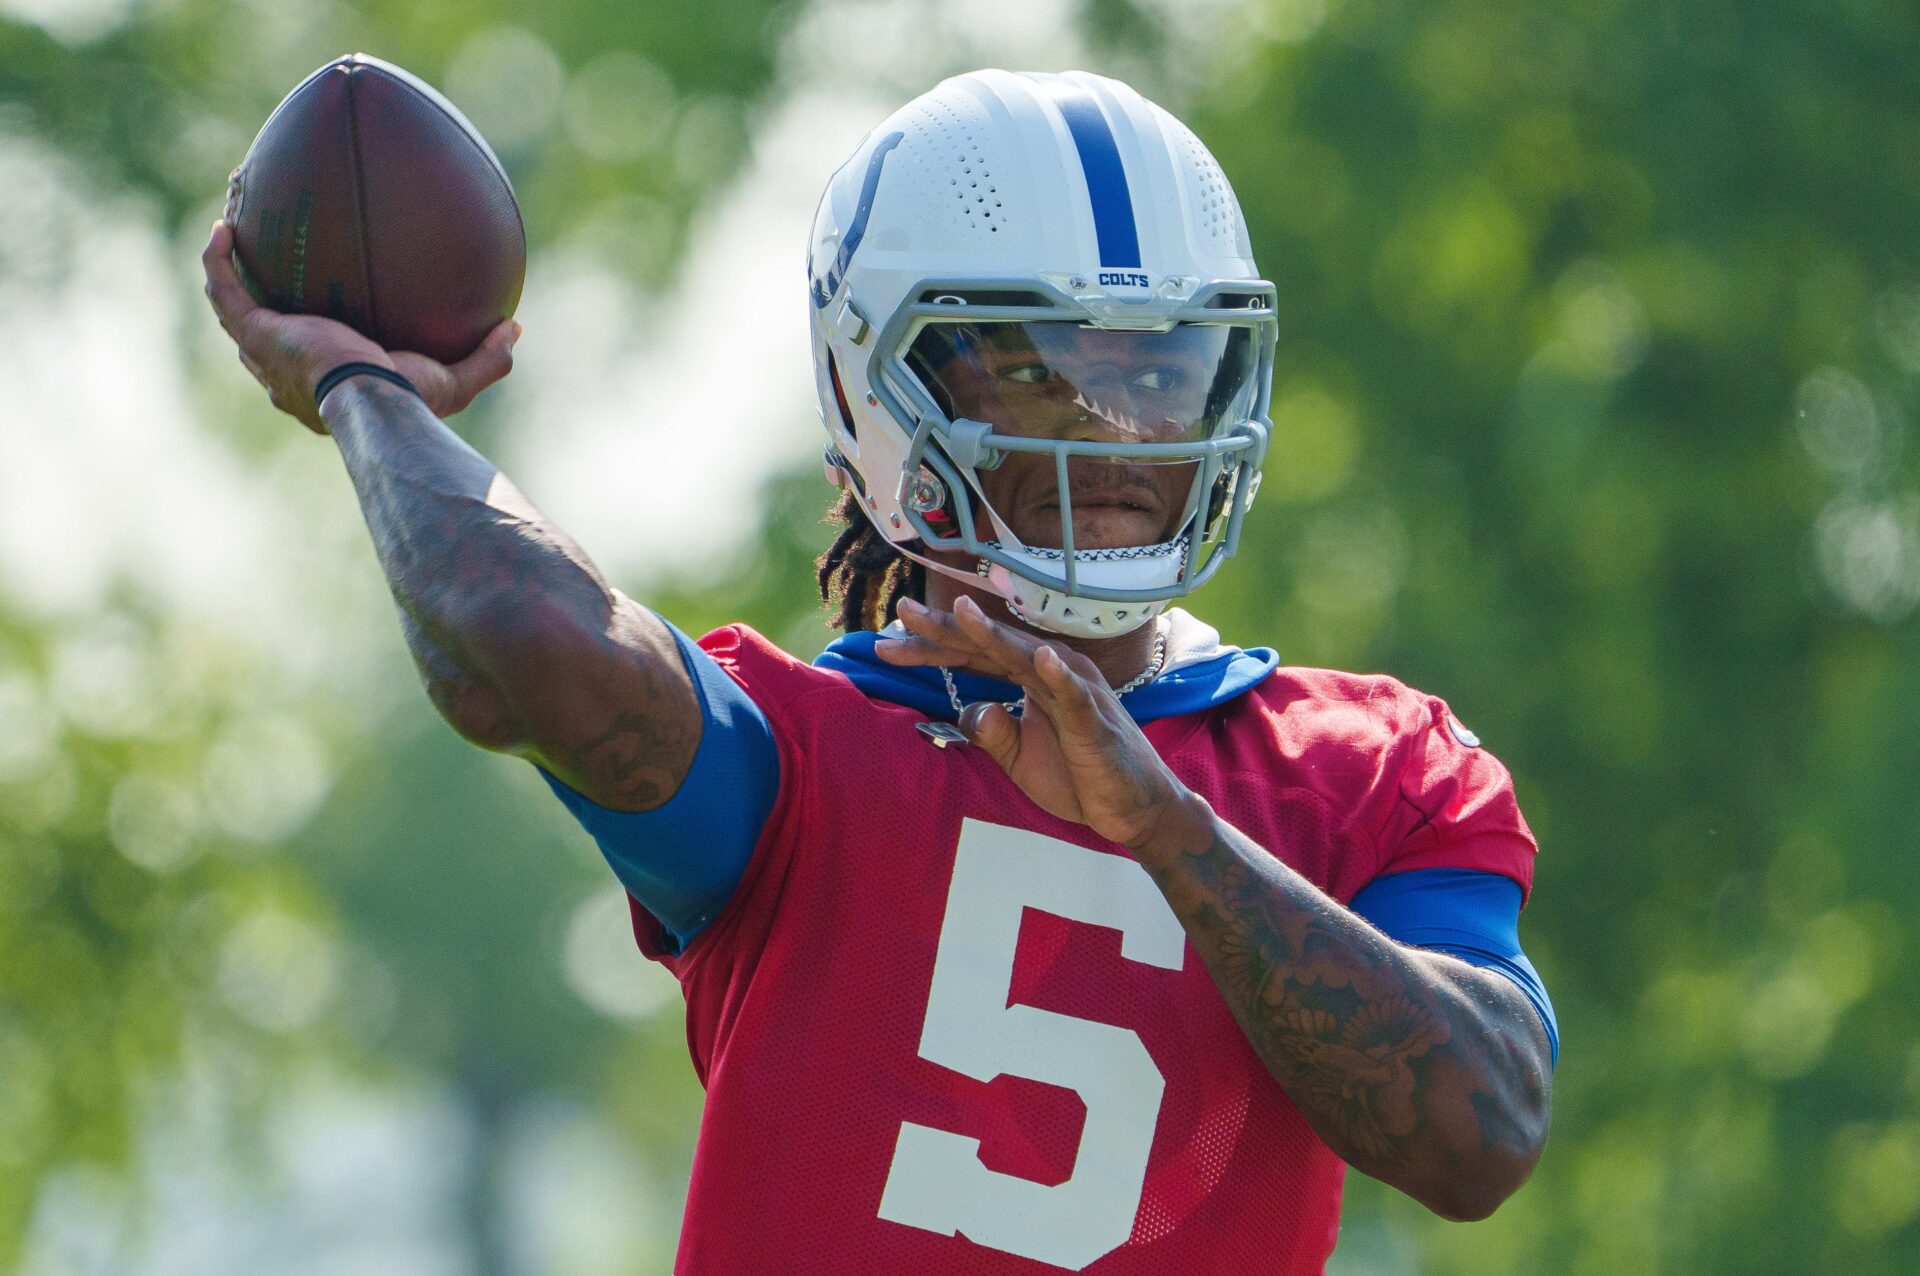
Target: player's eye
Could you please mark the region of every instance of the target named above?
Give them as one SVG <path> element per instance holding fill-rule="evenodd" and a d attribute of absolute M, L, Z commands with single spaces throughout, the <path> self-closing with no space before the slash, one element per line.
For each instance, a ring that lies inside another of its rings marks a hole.
<path fill-rule="evenodd" d="M 1145 370 L 1133 378 L 1132 385 L 1137 388 L 1160 393 L 1176 392 L 1186 380 L 1184 374 L 1180 369 L 1170 366 L 1158 366 Z"/>
<path fill-rule="evenodd" d="M 999 378 L 1027 385 L 1041 385 L 1047 383 L 1052 377 L 1051 369 L 1040 361 L 1003 368 L 996 374 Z"/>

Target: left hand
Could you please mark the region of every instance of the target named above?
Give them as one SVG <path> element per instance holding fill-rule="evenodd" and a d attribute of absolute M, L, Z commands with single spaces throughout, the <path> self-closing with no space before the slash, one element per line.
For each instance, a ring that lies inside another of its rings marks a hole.
<path fill-rule="evenodd" d="M 960 666 L 1019 685 L 1025 694 L 1020 717 L 991 701 L 967 705 L 958 726 L 973 744 L 987 752 L 1024 793 L 1052 815 L 1086 825 L 1103 837 L 1137 850 L 1184 821 L 1194 819 L 1203 803 L 1166 766 L 1088 657 L 989 619 L 970 598 L 962 596 L 952 613 L 936 611 L 912 600 L 902 600 L 898 612 L 911 638 L 879 640 L 875 652 L 890 664 Z"/>

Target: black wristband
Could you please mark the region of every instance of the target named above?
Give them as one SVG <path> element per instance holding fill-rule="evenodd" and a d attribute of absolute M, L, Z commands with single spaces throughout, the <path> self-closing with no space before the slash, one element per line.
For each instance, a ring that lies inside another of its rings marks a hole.
<path fill-rule="evenodd" d="M 313 391 L 316 408 L 323 402 L 327 395 L 343 381 L 356 375 L 367 375 L 389 382 L 417 395 L 419 391 L 407 378 L 393 369 L 369 362 L 345 362 L 327 371 L 317 382 Z"/>

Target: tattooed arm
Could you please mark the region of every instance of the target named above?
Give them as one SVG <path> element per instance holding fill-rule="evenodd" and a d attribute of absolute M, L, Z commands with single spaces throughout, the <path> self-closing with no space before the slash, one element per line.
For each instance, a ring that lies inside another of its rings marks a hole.
<path fill-rule="evenodd" d="M 1223 820 L 1167 768 L 1087 656 L 1058 648 L 989 618 L 965 596 L 950 614 L 903 602 L 899 611 L 910 636 L 877 644 L 880 657 L 896 664 L 958 664 L 1019 684 L 1026 694 L 1019 718 L 994 703 L 968 706 L 958 725 L 1040 806 L 1129 848 L 1163 891 L 1261 1061 L 1328 1146 L 1355 1167 L 1404 1191 L 1448 1219 L 1484 1218 L 1524 1181 L 1541 1152 L 1548 1124 L 1550 1046 L 1526 996 L 1504 978 L 1445 956 L 1401 946 L 1335 901 Z"/>
<path fill-rule="evenodd" d="M 276 313 L 253 302 L 232 264 L 232 228 L 217 221 L 202 256 L 208 300 L 247 369 L 260 381 L 275 406 L 338 443 L 400 615 L 402 628 L 433 702 L 461 735 L 484 747 L 528 757 L 601 806 L 624 810 L 651 810 L 673 795 L 690 767 L 703 728 L 698 698 L 671 631 L 657 617 L 608 585 L 578 546 L 543 517 L 505 477 L 438 419 L 464 409 L 479 392 L 508 373 L 517 325 L 503 322 L 468 359 L 447 366 L 413 353 L 388 352 L 344 324 L 319 316 Z M 417 396 L 372 376 L 350 377 L 328 395 L 323 413 L 312 392 L 321 374 L 352 361 L 402 372 L 420 392 Z"/>
<path fill-rule="evenodd" d="M 353 480 L 372 539 L 402 617 L 402 627 L 433 702 L 462 736 L 485 747 L 529 757 L 602 806 L 625 810 L 649 810 L 671 797 L 689 768 L 701 731 L 699 703 L 671 632 L 656 616 L 608 585 L 578 546 L 537 511 L 508 479 L 440 422 L 416 396 L 372 378 L 352 378 L 328 397 L 323 416 Z"/>
<path fill-rule="evenodd" d="M 1357 1168 L 1408 1193 L 1446 1218 L 1478 1219 L 1490 1213 L 1528 1177 L 1546 1140 L 1550 1099 L 1549 1045 L 1536 1013 L 1512 982 L 1452 958 L 1401 946 L 1340 905 L 1215 814 L 1202 798 L 1188 792 L 1134 851 L 1169 900 L 1258 1056 L 1328 1146 Z"/>

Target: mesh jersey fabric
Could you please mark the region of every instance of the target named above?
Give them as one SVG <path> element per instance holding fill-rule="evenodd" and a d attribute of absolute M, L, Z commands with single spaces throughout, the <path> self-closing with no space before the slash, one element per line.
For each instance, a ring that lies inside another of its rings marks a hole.
<path fill-rule="evenodd" d="M 1102 1276 L 1320 1273 L 1335 1241 L 1344 1168 L 1265 1072 L 1157 891 L 1125 850 L 1037 808 L 976 748 L 936 749 L 915 729 L 920 713 L 866 697 L 841 675 L 796 661 L 748 628 L 718 629 L 700 644 L 765 711 L 780 755 L 780 791 L 739 887 L 716 919 L 679 954 L 651 915 L 634 909 L 635 938 L 682 982 L 692 1062 L 707 1091 L 676 1270 L 681 1273 L 912 1273 L 993 1276 L 1075 1269 Z M 1342 903 L 1383 871 L 1442 866 L 1499 872 L 1529 888 L 1535 849 L 1502 766 L 1449 731 L 1446 705 L 1383 677 L 1285 667 L 1226 705 L 1147 724 L 1146 735 L 1174 771 L 1231 822 Z M 1151 1077 L 1121 1096 L 1040 1082 L 1016 1059 L 1050 1032 L 1058 1041 L 1150 1062 Z M 978 1141 L 935 1194 L 895 1191 L 941 1135 Z M 1063 1254 L 1061 1237 L 1086 1230 L 1085 1199 L 1125 1208 L 1117 1231 Z M 1135 1180 L 1112 1152 L 1136 1128 L 1151 1133 Z M 1001 1053 L 1016 1066 L 960 1070 L 925 1055 Z M 1002 951 L 983 953 L 975 921 L 1001 921 Z M 954 1005 L 972 1005 L 976 1021 L 953 1022 Z M 978 873 L 996 854 L 1015 871 Z M 1068 884 L 1048 896 L 1041 878 Z"/>

